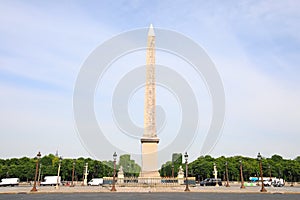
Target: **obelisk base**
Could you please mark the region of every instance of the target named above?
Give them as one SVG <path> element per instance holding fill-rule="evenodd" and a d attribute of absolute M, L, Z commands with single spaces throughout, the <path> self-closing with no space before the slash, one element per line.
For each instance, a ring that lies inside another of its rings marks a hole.
<path fill-rule="evenodd" d="M 142 171 L 139 176 L 140 177 L 152 177 L 156 178 L 159 177 L 160 179 L 160 175 L 158 171 L 157 170 L 155 171 Z"/>
<path fill-rule="evenodd" d="M 157 164 L 158 158 L 157 152 L 158 148 L 158 144 L 159 140 L 158 138 L 143 138 L 141 139 L 142 147 L 142 170 L 139 177 L 139 182 L 143 182 L 147 183 L 152 182 L 150 183 L 156 182 L 160 182 L 161 179 L 158 170 L 158 162 Z"/>

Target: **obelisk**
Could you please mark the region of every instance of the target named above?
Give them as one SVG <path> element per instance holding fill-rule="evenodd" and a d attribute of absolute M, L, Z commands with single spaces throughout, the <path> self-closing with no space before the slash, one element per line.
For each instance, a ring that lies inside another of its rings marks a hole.
<path fill-rule="evenodd" d="M 159 140 L 156 133 L 156 94 L 155 71 L 155 36 L 154 29 L 151 23 L 148 33 L 147 45 L 146 56 L 146 81 L 145 90 L 144 113 L 144 133 L 141 139 L 142 149 L 142 171 L 140 175 L 142 177 L 160 177 L 158 170 L 158 158 L 157 153 Z"/>

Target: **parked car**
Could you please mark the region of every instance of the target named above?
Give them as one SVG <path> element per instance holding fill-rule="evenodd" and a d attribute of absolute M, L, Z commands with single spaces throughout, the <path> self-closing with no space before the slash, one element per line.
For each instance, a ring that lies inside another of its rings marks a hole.
<path fill-rule="evenodd" d="M 217 185 L 222 186 L 222 182 L 221 179 L 209 178 L 206 179 L 200 182 L 200 186 L 216 186 L 216 184 L 219 184 Z"/>

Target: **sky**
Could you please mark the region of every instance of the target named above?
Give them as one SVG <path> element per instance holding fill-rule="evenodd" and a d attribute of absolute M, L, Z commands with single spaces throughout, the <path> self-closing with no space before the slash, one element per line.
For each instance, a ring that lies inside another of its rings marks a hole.
<path fill-rule="evenodd" d="M 300 69 L 298 65 L 300 61 L 300 2 L 296 0 L 274 0 L 256 1 L 252 0 L 234 1 L 169 0 L 157 1 L 128 0 L 106 1 L 30 1 L 0 0 L 0 134 L 1 138 L 0 157 L 4 158 L 28 156 L 33 158 L 39 150 L 44 155 L 57 152 L 64 157 L 95 157 L 78 132 L 74 118 L 73 95 L 77 77 L 85 61 L 96 48 L 113 37 L 122 33 L 140 28 L 147 28 L 152 23 L 155 29 L 166 29 L 185 35 L 203 48 L 215 65 L 223 84 L 226 102 L 225 120 L 219 137 L 209 154 L 216 157 L 240 155 L 254 157 L 260 152 L 266 158 L 276 153 L 291 160 L 300 155 L 299 145 L 300 137 Z M 141 66 L 145 64 L 145 52 L 141 51 L 124 56 L 113 63 L 102 81 L 108 85 L 99 83 L 95 96 L 95 112 L 104 132 L 117 131 L 111 112 L 111 91 L 126 72 L 124 67 L 119 71 L 120 66 L 131 66 L 131 70 L 137 65 Z M 208 91 L 202 92 L 205 85 L 201 79 L 196 80 L 192 70 L 182 70 L 186 64 L 166 53 L 157 51 L 157 64 L 173 66 L 177 62 L 175 69 L 180 73 L 187 72 L 184 76 L 196 94 L 200 118 L 203 123 L 199 127 L 198 135 L 189 151 L 192 160 L 200 156 L 200 148 L 212 114 Z M 168 144 L 168 138 L 173 137 L 171 133 L 176 131 L 180 122 L 180 106 L 170 92 L 161 87 L 157 91 L 158 102 L 165 108 L 165 114 L 169 119 L 166 124 L 166 135 L 161 134 L 160 146 Z M 139 88 L 132 96 L 128 109 L 132 121 L 139 126 L 143 127 L 143 88 Z M 140 143 L 112 136 L 109 141 L 118 145 L 124 145 L 123 153 L 140 150 Z M 111 159 L 113 152 L 103 150 L 95 158 L 102 160 Z"/>

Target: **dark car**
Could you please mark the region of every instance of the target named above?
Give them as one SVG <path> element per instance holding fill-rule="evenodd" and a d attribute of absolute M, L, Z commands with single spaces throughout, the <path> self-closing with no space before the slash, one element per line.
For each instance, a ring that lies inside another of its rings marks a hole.
<path fill-rule="evenodd" d="M 219 184 L 217 185 L 222 186 L 222 182 L 221 179 L 209 178 L 206 179 L 200 182 L 200 186 L 216 186 L 216 184 Z"/>

